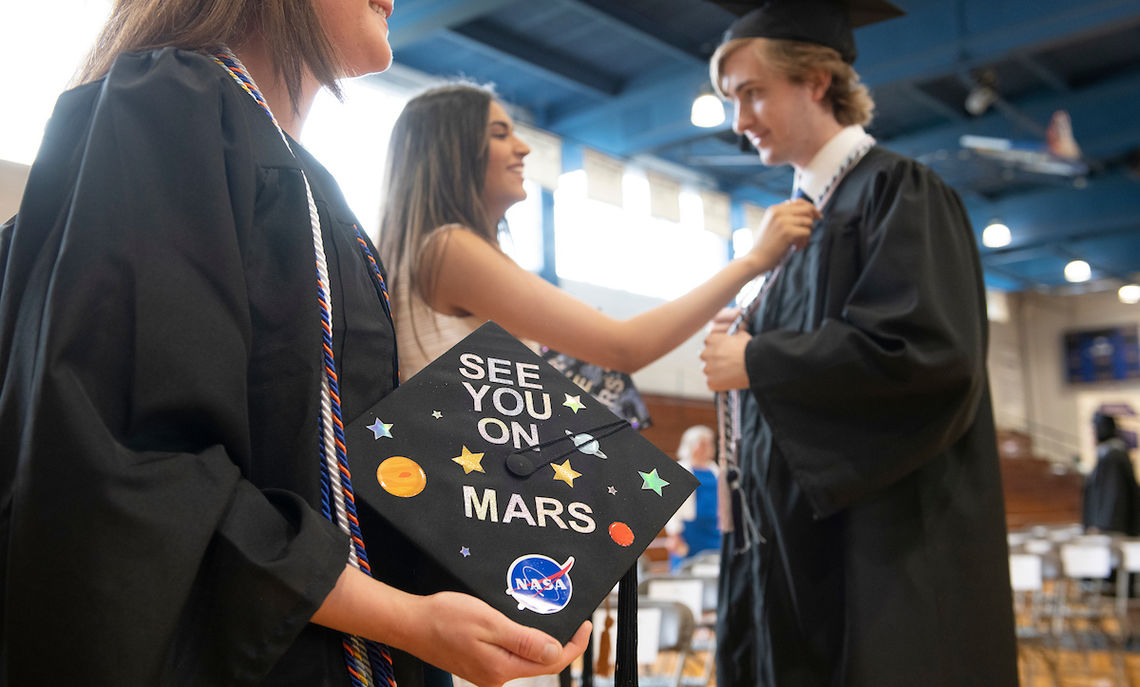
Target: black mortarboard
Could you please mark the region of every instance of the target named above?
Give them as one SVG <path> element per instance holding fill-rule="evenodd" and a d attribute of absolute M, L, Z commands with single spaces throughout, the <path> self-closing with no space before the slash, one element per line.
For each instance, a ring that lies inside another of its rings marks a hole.
<path fill-rule="evenodd" d="M 712 0 L 717 4 L 741 17 L 726 31 L 722 43 L 734 39 L 754 37 L 803 41 L 834 48 L 848 64 L 854 63 L 857 53 L 852 29 L 903 15 L 901 10 L 885 0 L 754 0 L 750 2 Z"/>
<path fill-rule="evenodd" d="M 618 417 L 499 326 L 489 321 L 344 428 L 358 509 L 372 510 L 448 574 L 440 575 L 519 622 L 542 630 L 565 643 L 592 613 L 695 488 L 698 480 Z M 385 554 L 370 551 L 374 561 Z"/>

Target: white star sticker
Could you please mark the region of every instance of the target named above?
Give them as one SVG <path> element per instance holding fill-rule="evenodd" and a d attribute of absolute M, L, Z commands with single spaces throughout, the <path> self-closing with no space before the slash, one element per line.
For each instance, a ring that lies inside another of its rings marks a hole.
<path fill-rule="evenodd" d="M 390 430 L 394 423 L 384 423 L 377 417 L 374 424 L 367 426 L 374 434 L 374 439 L 385 438 L 393 438 Z"/>

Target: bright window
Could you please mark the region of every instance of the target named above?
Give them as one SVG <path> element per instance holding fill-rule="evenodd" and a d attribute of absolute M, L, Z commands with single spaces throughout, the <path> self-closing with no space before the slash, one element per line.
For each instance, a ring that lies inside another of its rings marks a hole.
<path fill-rule="evenodd" d="M 375 241 L 378 237 L 378 228 L 383 192 L 383 178 L 391 130 L 407 99 L 404 91 L 386 88 L 381 75 L 341 82 L 345 102 L 339 102 L 325 89 L 320 90 L 307 119 L 302 134 L 302 143 L 331 173 L 338 182 L 350 207 L 365 230 Z"/>
<path fill-rule="evenodd" d="M 527 194 L 526 200 L 516 204 L 507 211 L 506 218 L 510 234 L 501 237 L 501 244 L 505 252 L 518 264 L 525 269 L 534 272 L 541 271 L 543 263 L 542 214 L 541 187 L 537 182 L 528 180 L 523 183 Z"/>
<path fill-rule="evenodd" d="M 37 154 L 46 123 L 52 112 L 58 95 L 69 87 L 86 54 L 109 15 L 111 6 L 110 0 L 68 0 L 38 1 L 4 0 L 0 5 L 0 40 L 8 57 L 6 64 L 0 71 L 0 93 L 5 94 L 3 121 L 0 131 L 0 158 L 30 166 Z"/>
<path fill-rule="evenodd" d="M 703 230 L 699 194 L 683 189 L 680 200 L 681 223 L 650 217 L 648 183 L 644 174 L 634 170 L 627 171 L 623 179 L 624 206 L 620 207 L 587 198 L 585 171 L 580 170 L 563 175 L 555 195 L 555 239 L 558 277 L 664 299 L 673 299 L 694 288 L 726 264 L 728 248 L 723 238 Z"/>

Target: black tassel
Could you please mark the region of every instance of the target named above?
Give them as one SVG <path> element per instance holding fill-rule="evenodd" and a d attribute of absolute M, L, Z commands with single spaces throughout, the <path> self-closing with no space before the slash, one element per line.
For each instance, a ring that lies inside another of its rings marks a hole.
<path fill-rule="evenodd" d="M 593 634 L 592 631 L 584 652 L 580 684 L 580 687 L 594 687 L 594 682 L 593 678 L 594 674 L 594 645 Z"/>
<path fill-rule="evenodd" d="M 619 584 L 617 623 L 618 634 L 616 644 L 615 676 L 614 687 L 638 687 L 637 646 L 637 568 L 635 563 L 623 577 Z"/>

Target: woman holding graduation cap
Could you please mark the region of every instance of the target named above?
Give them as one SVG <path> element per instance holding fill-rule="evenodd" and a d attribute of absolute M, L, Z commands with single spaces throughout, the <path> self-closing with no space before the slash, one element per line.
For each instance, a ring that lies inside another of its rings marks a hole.
<path fill-rule="evenodd" d="M 498 232 L 507 208 L 525 199 L 522 171 L 529 147 L 516 135 L 511 118 L 489 90 L 460 83 L 432 89 L 410 100 L 393 128 L 386 170 L 386 191 L 379 246 L 381 257 L 393 269 L 392 298 L 397 320 L 402 374 L 405 380 L 489 319 L 519 338 L 534 341 L 592 364 L 625 372 L 638 370 L 681 344 L 696 332 L 751 279 L 773 266 L 789 244 L 801 245 L 807 239 L 810 220 L 779 222 L 749 254 L 734 261 L 686 295 L 627 320 L 615 320 L 515 264 L 498 246 Z"/>
<path fill-rule="evenodd" d="M 879 147 L 863 130 L 873 105 L 852 66 L 856 50 L 850 26 L 900 14 L 879 0 L 859 0 L 843 5 L 825 0 L 774 0 L 752 10 L 732 25 L 710 63 L 713 84 L 735 107 L 734 129 L 751 140 L 766 165 L 792 164 L 797 187 L 822 212 L 805 247 L 791 254 L 740 333 L 713 332 L 702 355 L 710 389 L 740 391 L 740 436 L 728 497 L 734 530 L 723 540 L 717 684 L 781 686 L 990 686 L 1018 684 L 1001 482 L 986 372 L 987 323 L 980 263 L 971 226 L 958 196 L 926 167 Z"/>
<path fill-rule="evenodd" d="M 0 683 L 16 685 L 393 685 L 392 645 L 483 685 L 558 670 L 583 649 L 588 623 L 565 648 L 541 632 L 515 624 L 474 597 L 447 593 L 419 598 L 371 579 L 367 555 L 383 560 L 386 552 L 367 549 L 358 527 L 339 427 L 396 385 L 395 337 L 387 308 L 385 275 L 331 177 L 295 140 L 316 91 L 341 77 L 383 71 L 392 60 L 386 34 L 390 0 L 118 0 L 77 87 L 59 97 L 16 219 L 3 227 L 0 309 L 0 583 L 3 587 Z M 394 665 L 405 687 L 447 677 L 409 658 Z"/>

